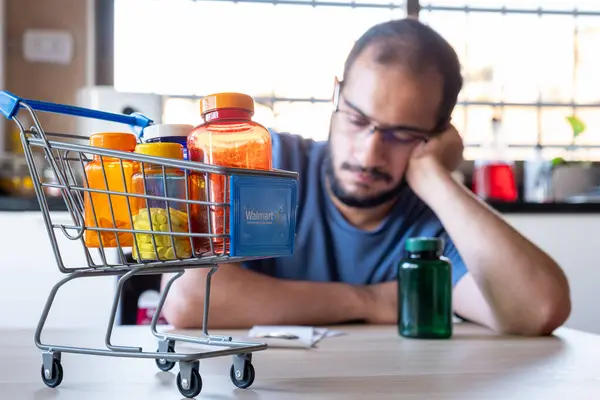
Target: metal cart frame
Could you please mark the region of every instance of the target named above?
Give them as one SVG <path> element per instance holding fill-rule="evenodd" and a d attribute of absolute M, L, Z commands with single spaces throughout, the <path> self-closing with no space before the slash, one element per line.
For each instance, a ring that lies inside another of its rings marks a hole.
<path fill-rule="evenodd" d="M 99 148 L 72 143 L 88 137 L 44 132 L 35 111 L 57 113 L 79 117 L 100 119 L 140 128 L 150 125 L 152 121 L 141 114 L 122 115 L 70 106 L 23 99 L 4 91 L 0 93 L 0 112 L 17 124 L 35 191 L 59 270 L 67 276 L 54 285 L 50 292 L 35 332 L 35 344 L 42 352 L 41 378 L 48 387 L 57 387 L 63 380 L 62 353 L 69 353 L 116 357 L 154 359 L 160 371 L 169 371 L 178 363 L 177 387 L 184 397 L 196 397 L 203 387 L 199 371 L 199 359 L 233 355 L 230 378 L 237 387 L 246 388 L 253 384 L 255 373 L 252 360 L 252 353 L 267 349 L 267 344 L 235 341 L 231 337 L 210 335 L 208 331 L 208 317 L 210 301 L 211 278 L 221 264 L 275 256 L 279 254 L 258 254 L 254 256 L 232 256 L 224 245 L 220 250 L 213 246 L 213 239 L 230 240 L 228 232 L 212 233 L 209 216 L 208 233 L 175 232 L 168 212 L 169 232 L 154 230 L 151 222 L 150 230 L 135 229 L 131 207 L 129 207 L 130 229 L 117 227 L 112 204 L 112 196 L 126 196 L 128 200 L 132 197 L 143 198 L 147 205 L 145 210 L 150 210 L 149 201 L 164 201 L 166 210 L 175 202 L 185 203 L 191 223 L 190 205 L 206 206 L 208 211 L 223 206 L 225 219 L 231 204 L 209 201 L 210 174 L 225 176 L 225 192 L 232 176 L 251 176 L 279 179 L 295 184 L 298 178 L 296 173 L 284 171 L 262 171 L 227 168 L 193 162 L 160 158 Z M 46 344 L 41 341 L 42 332 L 56 295 L 60 288 L 72 280 L 100 276 L 119 276 L 105 336 L 105 349 Z M 157 352 L 148 352 L 139 347 L 120 346 L 111 343 L 121 291 L 127 280 L 136 275 L 174 273 L 164 287 L 150 326 L 151 333 L 159 340 Z M 165 169 L 174 167 L 185 171 L 186 199 L 149 195 L 144 184 L 144 194 L 109 190 L 104 164 L 101 160 L 107 190 L 90 189 L 83 169 L 89 156 L 118 159 L 123 173 L 123 160 L 139 163 L 143 172 L 145 165 L 161 166 L 165 188 L 167 188 Z M 206 280 L 201 338 L 182 335 L 158 332 L 157 323 L 167 296 L 174 281 L 182 276 L 186 269 L 209 268 Z M 108 196 L 114 226 L 110 229 L 91 225 L 84 220 L 84 197 L 100 192 Z M 118 234 L 133 234 L 134 246 L 138 246 L 137 234 L 151 235 L 156 259 L 128 262 Z M 71 268 L 64 265 L 57 239 L 57 231 L 61 231 L 68 239 L 81 242 L 88 265 Z M 53 224 L 44 188 L 59 189 L 73 221 L 73 225 Z M 101 241 L 97 251 L 101 262 L 96 262 L 84 240 L 85 230 L 111 234 L 117 238 L 117 248 L 105 248 Z M 205 174 L 207 198 L 203 201 L 190 199 L 188 179 L 190 173 Z M 56 183 L 43 182 L 34 158 L 34 149 L 42 151 L 56 178 Z M 175 255 L 174 259 L 160 259 L 156 239 L 160 234 L 170 237 Z M 175 352 L 175 342 L 185 342 L 210 346 L 212 350 L 188 354 Z M 179 237 L 189 238 L 192 257 L 178 257 L 174 239 Z M 193 238 L 206 237 L 210 243 L 209 254 L 197 254 L 193 245 Z M 33 125 L 28 130 L 18 115 L 21 108 L 26 111 Z M 292 201 L 290 227 L 295 228 L 295 201 Z M 117 262 L 110 263 L 110 251 L 116 252 Z M 82 171 L 78 174 L 73 165 L 78 165 Z"/>

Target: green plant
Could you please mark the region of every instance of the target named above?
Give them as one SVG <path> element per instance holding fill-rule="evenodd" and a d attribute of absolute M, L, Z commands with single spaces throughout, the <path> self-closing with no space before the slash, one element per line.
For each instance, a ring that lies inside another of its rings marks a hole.
<path fill-rule="evenodd" d="M 577 137 L 584 133 L 586 126 L 584 122 L 580 120 L 577 116 L 573 115 L 565 117 L 571 127 L 572 131 L 572 137 L 571 144 L 568 148 L 568 150 L 572 150 L 574 148 Z M 562 157 L 557 157 L 552 160 L 552 166 L 554 167 L 566 163 L 565 159 Z"/>

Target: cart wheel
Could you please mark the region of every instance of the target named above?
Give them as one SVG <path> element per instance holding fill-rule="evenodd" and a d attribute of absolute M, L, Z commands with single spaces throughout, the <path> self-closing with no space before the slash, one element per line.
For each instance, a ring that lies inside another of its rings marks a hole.
<path fill-rule="evenodd" d="M 177 385 L 178 389 L 183 396 L 189 398 L 193 398 L 199 395 L 202 389 L 202 381 L 201 377 L 199 373 L 196 369 L 192 369 L 191 374 L 191 382 L 188 383 L 187 388 L 184 388 L 181 376 L 181 373 L 178 373 L 177 378 Z"/>
<path fill-rule="evenodd" d="M 60 385 L 63 379 L 63 370 L 60 361 L 54 359 L 52 363 L 52 373 L 50 377 L 46 375 L 44 366 L 42 363 L 41 372 L 41 376 L 44 383 L 49 387 L 54 388 Z"/>
<path fill-rule="evenodd" d="M 236 366 L 232 365 L 230 371 L 230 376 L 231 380 L 236 387 L 244 389 L 249 387 L 253 384 L 255 377 L 255 370 L 253 366 L 254 365 L 249 362 L 244 363 L 244 379 L 237 379 L 235 371 L 235 367 Z"/>
<path fill-rule="evenodd" d="M 157 366 L 161 371 L 165 371 L 165 372 L 169 371 L 174 367 L 176 363 L 171 361 L 167 361 L 166 359 L 155 359 L 155 362 Z M 175 353 L 174 345 L 175 347 L 174 343 L 170 342 L 168 346 L 168 348 L 167 352 L 171 353 Z M 156 351 L 159 352 L 159 350 Z"/>

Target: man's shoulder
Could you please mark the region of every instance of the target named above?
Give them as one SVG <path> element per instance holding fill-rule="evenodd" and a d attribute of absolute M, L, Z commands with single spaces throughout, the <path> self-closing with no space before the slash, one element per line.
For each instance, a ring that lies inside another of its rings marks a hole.
<path fill-rule="evenodd" d="M 298 172 L 303 172 L 311 161 L 316 158 L 319 152 L 324 146 L 326 142 L 321 142 L 295 134 L 270 130 L 272 141 L 273 164 L 274 168 Z"/>

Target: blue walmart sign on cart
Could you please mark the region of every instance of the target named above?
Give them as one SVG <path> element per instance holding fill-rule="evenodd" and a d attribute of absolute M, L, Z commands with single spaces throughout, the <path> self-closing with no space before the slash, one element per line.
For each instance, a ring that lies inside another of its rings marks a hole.
<path fill-rule="evenodd" d="M 293 255 L 297 212 L 297 181 L 283 178 L 262 176 L 239 176 L 233 175 L 230 179 L 230 234 L 231 238 L 230 249 L 230 256 L 286 256 Z"/>

